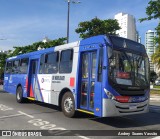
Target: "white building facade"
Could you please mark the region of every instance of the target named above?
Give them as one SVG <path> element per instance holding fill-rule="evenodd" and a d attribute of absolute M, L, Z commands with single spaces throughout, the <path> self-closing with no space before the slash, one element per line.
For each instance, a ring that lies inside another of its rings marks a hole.
<path fill-rule="evenodd" d="M 120 30 L 116 31 L 117 35 L 118 33 L 120 37 L 122 37 L 127 38 L 132 40 L 137 41 L 136 33 L 137 34 L 136 28 L 136 24 L 134 16 L 124 13 L 119 13 L 117 14 L 116 14 L 114 18 L 118 21 L 119 25 L 121 28 Z"/>
<path fill-rule="evenodd" d="M 9 51 L 0 50 L 0 53 L 4 53 L 7 54 L 8 52 Z"/>
<path fill-rule="evenodd" d="M 155 53 L 156 47 L 154 41 L 154 37 L 156 37 L 156 32 L 152 30 L 148 30 L 145 34 L 145 43 L 147 54 L 149 58 L 150 64 L 150 71 L 155 71 L 156 73 L 157 68 L 156 70 L 156 65 L 152 63 L 151 58 L 151 56 Z"/>

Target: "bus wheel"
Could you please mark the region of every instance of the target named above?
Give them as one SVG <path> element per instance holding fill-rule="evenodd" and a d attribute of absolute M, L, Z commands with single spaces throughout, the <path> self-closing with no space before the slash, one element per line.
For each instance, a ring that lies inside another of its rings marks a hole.
<path fill-rule="evenodd" d="M 23 91 L 21 86 L 19 86 L 16 91 L 16 99 L 18 103 L 22 103 L 24 100 L 23 95 Z"/>
<path fill-rule="evenodd" d="M 61 107 L 64 114 L 66 116 L 72 118 L 70 117 L 74 117 L 75 113 L 75 105 L 74 98 L 71 92 L 66 92 L 63 96 L 62 98 Z"/>

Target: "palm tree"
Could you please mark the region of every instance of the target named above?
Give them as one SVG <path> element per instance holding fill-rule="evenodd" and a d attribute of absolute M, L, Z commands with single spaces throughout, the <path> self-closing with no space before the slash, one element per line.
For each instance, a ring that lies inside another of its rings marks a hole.
<path fill-rule="evenodd" d="M 158 45 L 156 49 L 156 51 L 151 57 L 152 62 L 157 65 L 157 68 L 160 69 L 160 45 Z"/>

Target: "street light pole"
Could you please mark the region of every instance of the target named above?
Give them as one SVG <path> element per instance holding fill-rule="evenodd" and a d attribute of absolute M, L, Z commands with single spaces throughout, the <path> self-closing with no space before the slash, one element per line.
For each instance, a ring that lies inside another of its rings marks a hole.
<path fill-rule="evenodd" d="M 69 43 L 69 30 L 70 16 L 70 3 L 73 2 L 71 3 L 76 4 L 80 3 L 80 1 L 76 1 L 72 0 L 74 1 L 70 0 L 67 0 L 68 4 L 68 8 L 67 21 L 67 43 Z"/>
<path fill-rule="evenodd" d="M 67 43 L 69 43 L 69 24 L 70 12 L 70 0 L 68 0 L 68 9 L 67 22 Z"/>

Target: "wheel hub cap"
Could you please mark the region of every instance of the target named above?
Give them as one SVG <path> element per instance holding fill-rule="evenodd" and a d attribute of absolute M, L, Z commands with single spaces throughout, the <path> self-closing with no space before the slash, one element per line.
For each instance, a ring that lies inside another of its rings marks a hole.
<path fill-rule="evenodd" d="M 70 113 L 72 111 L 73 107 L 73 102 L 71 98 L 69 96 L 64 102 L 64 108 L 66 112 Z"/>

